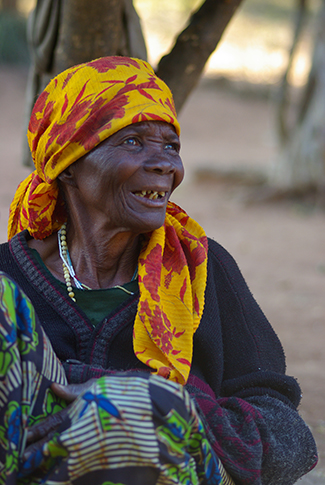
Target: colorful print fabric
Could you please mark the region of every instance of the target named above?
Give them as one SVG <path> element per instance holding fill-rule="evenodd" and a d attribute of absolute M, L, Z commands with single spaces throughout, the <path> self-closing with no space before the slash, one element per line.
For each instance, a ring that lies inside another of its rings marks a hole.
<path fill-rule="evenodd" d="M 17 484 L 17 475 L 26 437 L 27 427 L 37 423 L 48 415 L 60 411 L 65 405 L 52 392 L 49 387 L 53 381 L 66 385 L 67 381 L 62 366 L 54 354 L 49 341 L 36 319 L 34 309 L 27 297 L 19 290 L 13 281 L 0 272 L 0 484 L 13 485 Z"/>
<path fill-rule="evenodd" d="M 159 375 L 182 384 L 186 383 L 191 367 L 193 348 L 193 335 L 199 325 L 203 311 L 207 271 L 207 239 L 202 228 L 181 209 L 174 204 L 168 203 L 165 225 L 152 233 L 148 244 L 143 250 L 139 258 L 138 278 L 140 293 L 140 299 L 134 326 L 134 349 L 138 359 L 157 371 Z"/>
<path fill-rule="evenodd" d="M 25 462 L 22 457 L 24 451 L 27 428 L 65 407 L 65 403 L 55 396 L 49 387 L 52 382 L 66 383 L 64 371 L 39 323 L 36 318 L 31 303 L 12 281 L 2 273 L 0 277 L 0 363 L 0 483 L 7 484 L 87 485 L 92 482 L 101 485 L 191 484 L 234 485 L 208 442 L 205 431 L 188 394 L 180 385 L 146 373 L 124 373 L 98 379 L 76 399 L 69 409 L 68 415 L 55 435 L 42 445 L 39 451 L 32 453 Z"/>
<path fill-rule="evenodd" d="M 50 83 L 36 102 L 29 125 L 28 138 L 36 169 L 19 187 L 11 205 L 8 229 L 9 238 L 26 227 L 34 238 L 41 239 L 58 230 L 66 219 L 62 201 L 58 200 L 57 176 L 71 164 L 119 129 L 136 122 L 147 120 L 161 120 L 173 124 L 177 133 L 180 133 L 170 89 L 154 73 L 152 69 L 146 62 L 136 59 L 121 57 L 107 57 L 74 67 L 60 74 Z M 182 384 L 188 379 L 192 357 L 192 347 L 193 335 L 198 326 L 202 316 L 207 273 L 207 239 L 202 228 L 175 204 L 169 203 L 164 226 L 151 234 L 151 238 L 139 258 L 139 276 L 140 302 L 135 322 L 134 349 L 139 359 L 148 365 L 158 374 Z"/>

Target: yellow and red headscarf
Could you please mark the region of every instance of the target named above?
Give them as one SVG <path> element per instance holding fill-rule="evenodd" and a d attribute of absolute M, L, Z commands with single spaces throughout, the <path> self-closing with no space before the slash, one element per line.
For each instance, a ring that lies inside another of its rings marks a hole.
<path fill-rule="evenodd" d="M 171 92 L 164 82 L 155 75 L 150 65 L 142 60 L 124 57 L 107 57 L 73 67 L 61 73 L 49 83 L 35 104 L 30 121 L 27 136 L 36 170 L 19 185 L 10 207 L 8 239 L 25 228 L 36 239 L 46 238 L 61 227 L 67 217 L 63 203 L 60 198 L 56 179 L 66 168 L 91 150 L 108 137 L 130 124 L 150 120 L 164 121 L 173 125 L 178 135 L 180 131 Z M 203 229 L 180 208 L 169 202 L 164 226 L 154 231 L 140 255 L 138 268 L 140 297 L 134 328 L 134 350 L 140 360 L 165 377 L 184 384 L 188 377 L 191 365 L 193 335 L 199 324 L 203 310 L 207 271 L 207 240 Z"/>

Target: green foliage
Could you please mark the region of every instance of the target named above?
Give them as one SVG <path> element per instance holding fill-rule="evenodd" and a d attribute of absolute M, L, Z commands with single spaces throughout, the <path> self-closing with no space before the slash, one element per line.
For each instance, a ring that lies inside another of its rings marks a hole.
<path fill-rule="evenodd" d="M 26 33 L 26 18 L 14 11 L 0 10 L 0 64 L 16 64 L 25 65 L 29 63 L 30 57 L 27 44 Z"/>

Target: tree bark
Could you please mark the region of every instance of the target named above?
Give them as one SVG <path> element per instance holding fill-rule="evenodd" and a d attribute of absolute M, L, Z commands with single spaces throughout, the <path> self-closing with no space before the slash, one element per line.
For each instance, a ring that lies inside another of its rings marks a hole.
<path fill-rule="evenodd" d="M 73 65 L 82 63 L 93 59 L 99 57 L 110 55 L 123 55 L 120 51 L 120 40 L 122 29 L 122 11 L 123 3 L 118 0 L 97 0 L 93 2 L 89 2 L 89 0 L 62 0 L 60 27 L 58 41 L 54 58 L 54 73 L 58 73 Z"/>
<path fill-rule="evenodd" d="M 172 51 L 161 59 L 157 71 L 157 75 L 163 79 L 172 90 L 177 111 L 181 109 L 186 99 L 199 80 L 205 65 L 209 57 L 215 49 L 225 29 L 242 0 L 206 0 L 203 4 L 192 16 L 188 26 L 178 37 Z"/>

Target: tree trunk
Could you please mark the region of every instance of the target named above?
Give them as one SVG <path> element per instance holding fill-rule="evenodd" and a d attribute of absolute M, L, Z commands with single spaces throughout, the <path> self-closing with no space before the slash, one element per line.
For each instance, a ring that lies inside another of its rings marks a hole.
<path fill-rule="evenodd" d="M 62 0 L 60 27 L 58 41 L 54 58 L 54 66 L 53 70 L 55 74 L 60 72 L 73 65 L 89 61 L 95 58 L 111 55 L 127 55 L 121 48 L 121 39 L 123 31 L 123 3 L 118 0 L 97 0 L 93 2 L 89 2 L 89 0 Z"/>
<path fill-rule="evenodd" d="M 309 78 L 305 91 L 296 125 L 282 141 L 280 148 L 280 154 L 270 181 L 272 185 L 283 191 L 301 192 L 312 189 L 324 195 L 325 187 L 325 28 L 325 0 L 323 0 L 321 10 L 318 16 L 318 27 L 315 39 L 313 58 Z"/>
<path fill-rule="evenodd" d="M 162 58 L 158 66 L 157 75 L 163 79 L 172 90 L 177 111 L 181 109 L 186 99 L 199 80 L 205 65 L 209 57 L 215 49 L 224 31 L 242 0 L 206 0 L 200 8 L 192 15 L 188 27 L 179 35 L 171 52 Z"/>

